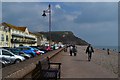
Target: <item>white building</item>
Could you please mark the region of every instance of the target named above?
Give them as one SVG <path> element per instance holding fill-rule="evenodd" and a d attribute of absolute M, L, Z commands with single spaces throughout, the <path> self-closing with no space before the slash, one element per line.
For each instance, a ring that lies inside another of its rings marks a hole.
<path fill-rule="evenodd" d="M 8 27 L 6 27 L 1 24 L 0 25 L 0 47 L 10 47 L 10 39 L 11 37 L 10 32 L 10 28 Z"/>
<path fill-rule="evenodd" d="M 3 24 L 2 22 L 2 25 L 9 28 L 10 30 L 9 31 L 10 35 L 9 39 L 10 43 L 9 42 L 10 46 L 11 47 L 17 47 L 21 45 L 28 46 L 37 46 L 37 39 L 36 35 L 32 34 L 34 33 L 29 32 L 27 27 L 18 27 L 4 22 Z"/>

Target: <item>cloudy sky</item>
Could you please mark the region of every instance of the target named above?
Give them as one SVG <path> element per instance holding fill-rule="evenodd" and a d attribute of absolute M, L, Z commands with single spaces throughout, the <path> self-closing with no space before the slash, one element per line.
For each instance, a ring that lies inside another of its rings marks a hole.
<path fill-rule="evenodd" d="M 0 1 L 5 2 L 118 2 L 120 0 L 0 0 Z"/>
<path fill-rule="evenodd" d="M 76 36 L 81 38 L 94 45 L 99 46 L 116 46 L 118 43 L 118 3 L 116 2 L 53 2 L 47 3 L 49 2 L 3 2 L 2 5 L 2 21 L 5 22 L 18 26 L 26 26 L 30 29 L 29 30 L 33 32 L 38 31 L 48 31 L 48 16 L 46 17 L 42 17 L 42 12 L 48 8 L 48 4 L 51 4 L 52 10 L 52 31 L 72 31 Z"/>

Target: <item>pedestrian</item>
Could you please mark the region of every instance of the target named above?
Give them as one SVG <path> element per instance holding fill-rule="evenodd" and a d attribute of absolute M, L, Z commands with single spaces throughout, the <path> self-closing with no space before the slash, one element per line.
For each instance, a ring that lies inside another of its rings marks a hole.
<path fill-rule="evenodd" d="M 73 48 L 72 44 L 71 46 L 70 44 L 70 50 L 69 48 L 70 56 L 72 56 Z"/>
<path fill-rule="evenodd" d="M 64 49 L 64 52 L 67 52 L 67 44 Z"/>
<path fill-rule="evenodd" d="M 77 53 L 77 49 L 75 45 L 73 45 L 73 49 L 72 50 L 74 54 L 75 57 Z"/>
<path fill-rule="evenodd" d="M 109 49 L 107 49 L 108 56 L 110 54 Z"/>
<path fill-rule="evenodd" d="M 90 61 L 92 56 L 92 53 L 94 53 L 93 46 L 92 48 L 91 44 L 89 44 L 86 50 L 86 54 L 88 54 L 88 61 Z"/>

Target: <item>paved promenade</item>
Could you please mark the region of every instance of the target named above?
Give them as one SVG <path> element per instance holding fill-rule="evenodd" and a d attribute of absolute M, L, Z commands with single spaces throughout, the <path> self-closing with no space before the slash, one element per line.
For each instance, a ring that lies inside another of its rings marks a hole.
<path fill-rule="evenodd" d="M 87 59 L 87 54 L 85 52 L 86 47 L 84 45 L 83 47 L 79 46 L 77 47 L 78 51 L 77 56 L 70 56 L 69 53 L 69 49 L 68 52 L 65 52 L 63 51 L 51 59 L 51 61 L 56 62 L 61 62 L 62 64 L 62 69 L 61 74 L 62 72 L 61 77 L 64 78 L 117 78 L 117 74 L 115 74 L 103 67 L 95 63 L 94 64 L 95 57 L 97 54 L 96 52 L 93 54 L 91 62 L 88 62 Z"/>

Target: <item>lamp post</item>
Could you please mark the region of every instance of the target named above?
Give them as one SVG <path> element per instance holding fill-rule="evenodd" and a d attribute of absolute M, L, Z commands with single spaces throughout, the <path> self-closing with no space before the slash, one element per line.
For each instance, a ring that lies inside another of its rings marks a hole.
<path fill-rule="evenodd" d="M 49 3 L 48 8 L 47 10 L 43 10 L 43 12 L 42 16 L 44 16 L 45 18 L 47 12 L 49 15 L 49 45 L 50 47 L 51 35 L 51 5 Z"/>

